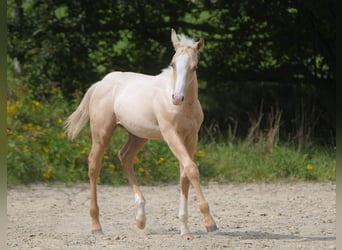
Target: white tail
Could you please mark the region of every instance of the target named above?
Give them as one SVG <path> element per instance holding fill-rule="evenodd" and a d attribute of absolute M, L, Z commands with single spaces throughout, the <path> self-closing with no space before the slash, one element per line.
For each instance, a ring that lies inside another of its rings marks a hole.
<path fill-rule="evenodd" d="M 96 84 L 93 84 L 87 91 L 78 107 L 77 108 L 67 119 L 65 123 L 65 127 L 67 134 L 68 138 L 72 140 L 76 138 L 79 133 L 89 120 L 89 102 L 93 91 Z"/>

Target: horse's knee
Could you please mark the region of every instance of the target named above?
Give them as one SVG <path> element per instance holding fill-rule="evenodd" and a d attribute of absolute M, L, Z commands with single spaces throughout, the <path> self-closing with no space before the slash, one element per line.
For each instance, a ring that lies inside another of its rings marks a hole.
<path fill-rule="evenodd" d="M 195 163 L 191 163 L 193 164 L 190 164 L 186 166 L 185 165 L 185 170 L 186 176 L 187 176 L 189 180 L 198 179 L 199 179 L 199 171 Z"/>

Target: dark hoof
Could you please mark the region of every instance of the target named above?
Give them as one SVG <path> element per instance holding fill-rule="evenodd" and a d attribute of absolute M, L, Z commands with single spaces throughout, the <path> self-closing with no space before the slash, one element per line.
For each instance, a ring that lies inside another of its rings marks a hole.
<path fill-rule="evenodd" d="M 208 233 L 209 232 L 213 232 L 217 230 L 218 230 L 218 228 L 216 224 L 215 224 L 212 226 L 206 227 Z"/>

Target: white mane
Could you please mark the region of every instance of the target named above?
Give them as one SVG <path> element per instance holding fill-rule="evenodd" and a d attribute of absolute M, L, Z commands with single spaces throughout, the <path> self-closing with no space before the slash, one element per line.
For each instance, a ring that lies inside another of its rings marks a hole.
<path fill-rule="evenodd" d="M 178 36 L 177 34 L 179 41 L 180 45 L 182 46 L 193 47 L 193 45 L 194 45 L 196 41 L 194 39 L 187 36 L 183 34 L 179 34 Z"/>

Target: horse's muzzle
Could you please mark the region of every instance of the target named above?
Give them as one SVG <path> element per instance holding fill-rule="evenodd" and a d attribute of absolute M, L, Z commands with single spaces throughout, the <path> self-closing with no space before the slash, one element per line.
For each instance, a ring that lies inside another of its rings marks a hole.
<path fill-rule="evenodd" d="M 181 105 L 184 100 L 184 96 L 182 95 L 173 94 L 172 96 L 173 104 L 176 105 Z"/>

